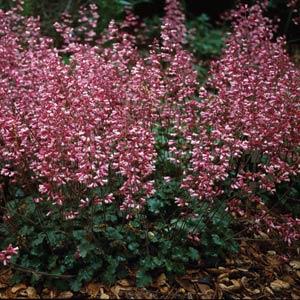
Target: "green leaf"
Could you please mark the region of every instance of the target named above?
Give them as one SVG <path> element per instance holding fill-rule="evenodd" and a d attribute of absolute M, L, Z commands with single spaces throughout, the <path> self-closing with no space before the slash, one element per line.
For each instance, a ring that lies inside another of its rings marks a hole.
<path fill-rule="evenodd" d="M 90 268 L 95 271 L 99 270 L 102 266 L 103 265 L 103 261 L 99 258 L 97 256 L 96 260 L 93 260 L 91 264 Z"/>
<path fill-rule="evenodd" d="M 135 242 L 132 243 L 131 242 L 128 246 L 128 249 L 134 252 L 136 252 L 138 250 L 139 246 L 139 244 Z"/>
<path fill-rule="evenodd" d="M 64 234 L 60 233 L 62 232 L 54 231 L 49 231 L 47 234 L 47 236 L 51 245 L 51 246 L 58 247 L 60 246 L 61 242 L 65 242 L 65 238 Z"/>
<path fill-rule="evenodd" d="M 93 277 L 93 270 L 92 270 L 88 268 L 87 268 L 83 270 L 81 270 L 78 274 L 78 279 L 82 280 L 80 281 L 82 282 L 86 282 L 90 281 Z"/>
<path fill-rule="evenodd" d="M 84 230 L 74 230 L 72 234 L 75 240 L 76 240 L 80 241 L 85 238 L 86 234 L 86 231 Z"/>
<path fill-rule="evenodd" d="M 112 227 L 108 227 L 106 230 L 106 236 L 111 239 L 116 240 L 121 240 L 123 237 L 118 230 Z"/>
<path fill-rule="evenodd" d="M 196 248 L 189 247 L 189 249 L 188 256 L 193 260 L 198 260 L 200 256 L 198 250 L 194 249 Z"/>
<path fill-rule="evenodd" d="M 26 226 L 24 226 L 19 230 L 19 234 L 24 236 L 28 236 L 33 234 L 32 233 L 34 232 L 34 227 L 25 225 Z"/>
<path fill-rule="evenodd" d="M 164 207 L 164 206 L 163 202 L 155 198 L 150 198 L 152 199 L 149 199 L 147 203 L 149 207 L 149 210 L 154 213 L 157 214 L 159 213 L 160 209 Z"/>
<path fill-rule="evenodd" d="M 108 221 L 115 222 L 119 219 L 118 218 L 115 214 L 110 214 L 106 215 L 106 216 L 105 220 Z"/>
<path fill-rule="evenodd" d="M 35 247 L 43 243 L 44 239 L 46 238 L 46 234 L 44 233 L 39 233 L 36 239 L 33 240 L 31 244 L 32 247 Z"/>
<path fill-rule="evenodd" d="M 110 256 L 108 256 L 107 259 L 108 265 L 103 275 L 103 280 L 109 283 L 113 283 L 115 281 L 116 277 L 116 272 L 119 265 L 119 261 L 118 258 Z"/>
<path fill-rule="evenodd" d="M 145 272 L 141 270 L 139 270 L 136 275 L 136 283 L 137 287 L 144 287 L 150 285 L 152 282 L 152 277 L 148 274 Z"/>
<path fill-rule="evenodd" d="M 50 256 L 48 262 L 48 269 L 51 270 L 57 266 L 58 256 L 54 255 L 52 256 Z"/>
<path fill-rule="evenodd" d="M 77 292 L 79 291 L 82 285 L 82 283 L 80 279 L 81 278 L 76 278 L 75 280 L 71 281 L 70 286 L 70 287 L 72 291 Z"/>
<path fill-rule="evenodd" d="M 80 255 L 83 259 L 84 258 L 90 253 L 88 252 L 92 252 L 96 248 L 95 245 L 87 241 L 83 241 L 79 246 Z"/>
<path fill-rule="evenodd" d="M 73 255 L 69 255 L 65 256 L 64 262 L 63 260 L 65 266 L 68 268 L 73 268 L 76 263 L 76 261 L 74 255 L 72 254 Z"/>
<path fill-rule="evenodd" d="M 212 239 L 215 244 L 219 246 L 222 246 L 224 243 L 219 236 L 220 235 L 214 234 L 212 234 Z"/>
<path fill-rule="evenodd" d="M 25 195 L 22 189 L 18 188 L 15 193 L 15 197 L 17 198 L 21 198 L 25 196 Z"/>
<path fill-rule="evenodd" d="M 153 260 L 153 264 L 157 267 L 161 267 L 163 264 L 163 260 L 157 257 L 153 257 L 152 262 Z"/>

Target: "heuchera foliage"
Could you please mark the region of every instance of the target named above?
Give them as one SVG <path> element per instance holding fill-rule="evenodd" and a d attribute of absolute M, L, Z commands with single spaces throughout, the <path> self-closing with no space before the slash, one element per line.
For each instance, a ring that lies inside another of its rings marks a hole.
<path fill-rule="evenodd" d="M 192 56 L 183 47 L 186 31 L 184 24 L 184 16 L 177 0 L 167 0 L 160 40 L 150 45 L 148 54 L 140 54 L 135 43 L 135 36 L 130 33 L 135 20 L 130 14 L 123 24 L 119 25 L 112 21 L 106 33 L 98 39 L 95 32 L 98 16 L 96 6 L 81 10 L 78 27 L 73 27 L 69 15 L 64 15 L 62 22 L 54 25 L 64 40 L 63 49 L 55 49 L 52 40 L 41 35 L 38 19 L 22 17 L 20 5 L 8 12 L 0 11 L 0 149 L 1 175 L 9 179 L 11 184 L 20 185 L 27 193 L 39 195 L 34 201 L 50 201 L 63 207 L 66 203 L 78 203 L 78 210 L 66 218 L 75 218 L 83 206 L 121 200 L 120 209 L 126 211 L 129 217 L 143 207 L 148 197 L 155 193 L 153 178 L 157 155 L 155 147 L 154 128 L 174 129 L 174 141 L 169 141 L 169 150 L 173 153 L 172 162 L 187 164 L 182 185 L 194 199 L 212 201 L 225 192 L 224 184 L 230 179 L 229 188 L 257 200 L 255 193 L 259 190 L 265 190 L 273 194 L 277 183 L 289 180 L 289 176 L 299 174 L 300 108 L 299 72 L 290 61 L 284 49 L 284 39 L 273 39 L 273 27 L 258 5 L 252 7 L 242 6 L 234 13 L 233 33 L 228 39 L 226 48 L 221 59 L 213 63 L 208 85 L 200 90 L 200 99 L 196 98 L 197 85 Z M 90 191 L 101 189 L 101 194 L 89 199 Z M 185 145 L 175 143 L 178 136 L 185 139 Z M 108 190 L 120 179 L 121 183 L 112 191 Z M 176 200 L 181 207 L 186 202 Z M 68 58 L 68 65 L 61 57 Z"/>

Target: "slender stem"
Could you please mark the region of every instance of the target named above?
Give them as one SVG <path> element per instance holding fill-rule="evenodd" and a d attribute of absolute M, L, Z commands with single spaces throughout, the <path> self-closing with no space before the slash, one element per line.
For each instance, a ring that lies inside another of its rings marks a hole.
<path fill-rule="evenodd" d="M 36 209 L 37 214 L 40 227 L 45 235 L 47 239 L 51 253 L 53 254 L 54 253 L 53 250 L 49 236 L 47 230 L 44 230 L 42 224 L 41 216 L 42 216 L 40 209 L 39 210 L 38 206 L 37 204 Z"/>
<path fill-rule="evenodd" d="M 27 220 L 25 221 L 27 221 L 33 225 L 38 226 L 36 225 L 40 225 L 36 223 L 30 219 L 26 217 L 22 214 L 17 212 L 16 210 L 14 213 L 19 216 L 25 219 Z M 6 207 L 0 205 L 0 208 L 6 210 L 9 214 L 9 209 Z"/>
<path fill-rule="evenodd" d="M 45 272 L 37 271 L 33 269 L 23 267 L 17 264 L 13 263 L 10 262 L 9 265 L 14 269 L 23 272 L 39 275 L 49 277 L 62 278 L 66 279 L 71 278 L 73 278 L 77 275 L 65 275 L 53 274 Z"/>

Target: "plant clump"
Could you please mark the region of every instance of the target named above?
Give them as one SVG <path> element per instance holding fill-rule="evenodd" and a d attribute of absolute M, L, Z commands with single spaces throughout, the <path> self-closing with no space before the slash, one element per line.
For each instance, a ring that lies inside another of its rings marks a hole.
<path fill-rule="evenodd" d="M 138 286 L 151 283 L 151 274 L 158 269 L 165 269 L 168 274 L 183 273 L 186 265 L 202 256 L 215 264 L 228 253 L 238 251 L 231 226 L 235 216 L 247 216 L 249 205 L 256 210 L 251 228 L 255 230 L 265 226 L 290 244 L 299 238 L 299 220 L 290 214 L 283 215 L 279 221 L 269 211 L 266 199 L 275 196 L 279 186 L 292 181 L 299 175 L 300 109 L 299 71 L 289 59 L 283 38 L 274 39 L 274 27 L 259 5 L 238 7 L 232 14 L 233 28 L 221 57 L 212 63 L 209 78 L 205 86 L 199 89 L 193 55 L 185 49 L 186 38 L 185 17 L 177 0 L 167 0 L 159 39 L 150 44 L 146 53 L 139 50 L 134 28 L 138 24 L 136 19 L 130 12 L 122 23 L 111 21 L 105 33 L 99 38 L 95 30 L 99 16 L 95 4 L 80 10 L 80 18 L 75 26 L 67 14 L 54 26 L 63 38 L 63 48 L 56 48 L 51 39 L 40 34 L 39 18 L 22 16 L 22 5 L 6 12 L 0 10 L 0 128 L 1 212 L 2 216 L 0 245 L 5 249 L 0 254 L 0 261 L 37 271 L 29 278 L 35 285 L 45 280 L 41 274 L 50 273 L 47 283 L 63 288 L 64 283 L 76 290 L 96 276 L 109 283 L 128 275 L 129 269 L 135 270 Z M 15 281 L 21 281 L 25 275 L 16 273 Z"/>

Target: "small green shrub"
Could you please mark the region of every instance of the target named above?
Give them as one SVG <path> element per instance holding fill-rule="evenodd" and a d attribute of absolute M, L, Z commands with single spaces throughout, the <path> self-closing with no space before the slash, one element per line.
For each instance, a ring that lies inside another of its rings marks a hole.
<path fill-rule="evenodd" d="M 158 271 L 163 271 L 170 276 L 184 273 L 186 266 L 203 258 L 207 264 L 217 264 L 228 253 L 237 252 L 238 248 L 232 237 L 231 218 L 225 210 L 225 204 L 217 202 L 213 205 L 191 199 L 185 190 L 180 188 L 182 168 L 169 161 L 170 154 L 167 148 L 168 134 L 165 130 L 157 129 L 156 145 L 159 154 L 155 176 L 156 193 L 149 199 L 143 211 L 128 219 L 125 212 L 120 211 L 118 200 L 112 204 L 90 205 L 81 208 L 78 215 L 71 213 L 78 210 L 79 202 L 65 203 L 63 209 L 48 202 L 35 203 L 34 198 L 39 195 L 28 195 L 20 188 L 10 186 L 7 192 L 7 201 L 1 210 L 5 220 L 0 226 L 1 237 L 0 247 L 11 243 L 20 247 L 19 255 L 12 257 L 12 264 L 16 269 L 13 280 L 17 282 L 29 281 L 33 286 L 54 286 L 59 289 L 70 289 L 77 292 L 82 285 L 92 280 L 100 280 L 106 283 L 112 283 L 127 276 L 130 270 L 136 270 L 136 282 L 139 287 L 151 284 L 153 274 Z M 186 207 L 179 206 L 175 199 L 189 199 Z M 98 189 L 93 193 L 100 193 Z"/>
<path fill-rule="evenodd" d="M 121 213 L 116 204 L 86 207 L 81 210 L 79 215 L 72 219 L 66 219 L 66 214 L 59 209 L 46 202 L 40 203 L 34 203 L 32 196 L 18 197 L 6 204 L 6 221 L 0 225 L 2 239 L 1 246 L 11 243 L 19 245 L 21 249 L 19 255 L 12 258 L 12 262 L 17 268 L 14 278 L 15 282 L 29 280 L 32 285 L 42 284 L 64 289 L 69 288 L 77 292 L 83 284 L 94 279 L 98 279 L 107 283 L 111 283 L 128 275 L 128 269 L 137 270 L 136 277 L 138 287 L 151 283 L 151 275 L 153 271 L 164 270 L 168 275 L 183 274 L 189 262 L 195 262 L 201 257 L 208 259 L 219 259 L 224 257 L 225 253 L 237 251 L 237 245 L 231 240 L 230 219 L 229 215 L 224 216 L 224 208 L 220 206 L 218 210 L 209 212 L 207 204 L 199 205 L 192 203 L 186 217 L 182 217 L 182 211 L 174 202 L 174 197 L 181 193 L 178 181 L 172 179 L 169 183 L 160 182 L 157 192 L 148 202 L 144 213 L 136 215 L 132 220 L 126 220 L 126 215 Z M 193 241 L 192 236 L 197 236 L 200 240 Z"/>

